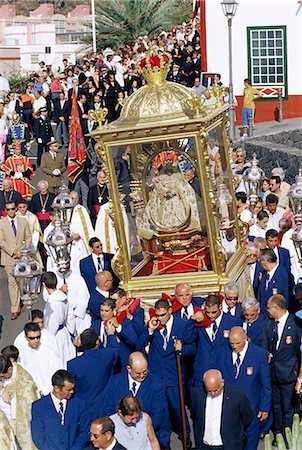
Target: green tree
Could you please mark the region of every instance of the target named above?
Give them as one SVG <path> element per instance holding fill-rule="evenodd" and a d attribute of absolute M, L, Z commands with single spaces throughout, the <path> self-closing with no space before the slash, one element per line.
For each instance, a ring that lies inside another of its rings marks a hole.
<path fill-rule="evenodd" d="M 103 49 L 108 46 L 116 48 L 126 43 L 134 43 L 139 36 L 146 34 L 151 37 L 161 29 L 168 30 L 174 26 L 190 19 L 192 15 L 192 2 L 188 0 L 177 1 L 173 0 L 103 0 L 96 3 L 96 17 L 97 45 L 98 49 Z"/>

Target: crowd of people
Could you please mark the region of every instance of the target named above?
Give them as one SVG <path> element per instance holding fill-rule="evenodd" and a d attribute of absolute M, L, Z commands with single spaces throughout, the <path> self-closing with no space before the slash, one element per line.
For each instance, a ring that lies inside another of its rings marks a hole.
<path fill-rule="evenodd" d="M 3 179 L 0 195 L 0 237 L 1 263 L 7 275 L 12 320 L 18 320 L 22 310 L 18 286 L 11 272 L 15 262 L 20 258 L 23 241 L 45 270 L 41 279 L 41 293 L 45 302 L 43 310 L 31 309 L 30 320 L 10 344 L 0 351 L 0 441 L 3 448 L 28 450 L 83 449 L 157 450 L 171 448 L 172 430 L 187 448 L 192 448 L 192 435 L 197 449 L 256 450 L 260 439 L 272 430 L 275 437 L 291 424 L 298 396 L 302 394 L 301 338 L 302 334 L 302 298 L 301 269 L 291 238 L 295 224 L 288 197 L 289 187 L 283 169 L 277 166 L 267 178 L 263 177 L 260 195 L 256 203 L 250 203 L 244 176 L 250 165 L 242 148 L 233 151 L 232 170 L 237 184 L 236 197 L 238 216 L 248 225 L 246 277 L 252 289 L 251 296 L 240 297 L 240 286 L 231 281 L 224 285 L 223 293 L 210 293 L 205 299 L 195 294 L 187 283 L 175 283 L 174 297 L 157 299 L 153 309 L 145 313 L 138 298 L 128 298 L 111 266 L 115 244 L 104 234 L 105 206 L 108 202 L 106 175 L 95 158 L 93 138 L 84 136 L 90 163 L 70 193 L 75 205 L 70 225 L 73 240 L 70 271 L 62 276 L 47 243 L 47 238 L 54 228 L 55 214 L 51 207 L 69 163 L 59 148 L 69 146 L 69 127 L 72 94 L 76 95 L 80 122 L 84 135 L 97 127 L 93 111 L 106 106 L 108 123 L 118 118 L 126 98 L 146 83 L 136 69 L 136 62 L 149 48 L 171 52 L 173 61 L 168 80 L 184 84 L 210 101 L 210 95 L 200 81 L 200 51 L 199 36 L 191 26 L 182 26 L 168 33 L 161 31 L 153 40 L 144 35 L 131 47 L 127 45 L 115 53 L 109 49 L 74 67 L 65 60 L 61 70 L 53 73 L 42 63 L 23 92 L 9 93 L 1 108 L 0 135 Z M 131 146 L 124 148 L 117 160 L 118 181 L 126 187 L 131 177 L 129 165 Z M 28 156 L 32 139 L 37 141 L 37 163 L 45 177 L 37 185 L 38 192 L 32 195 L 32 179 L 35 170 Z M 208 144 L 212 176 L 217 175 L 216 167 L 219 157 L 219 144 L 214 141 Z M 137 246 L 138 239 L 132 226 L 129 233 L 130 246 Z M 134 214 L 130 200 L 124 212 L 133 224 Z M 256 92 L 248 93 L 250 110 Z M 180 390 L 184 395 L 186 408 L 182 410 Z M 218 73 L 214 81 L 221 84 Z M 90 186 L 93 176 L 97 183 Z M 52 121 L 57 124 L 54 134 Z M 193 422 L 192 434 L 189 419 Z"/>

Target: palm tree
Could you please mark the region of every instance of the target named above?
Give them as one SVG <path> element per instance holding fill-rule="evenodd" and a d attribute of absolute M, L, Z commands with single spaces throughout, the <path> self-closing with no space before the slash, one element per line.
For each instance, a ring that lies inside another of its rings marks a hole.
<path fill-rule="evenodd" d="M 190 18 L 192 14 L 192 2 L 189 0 L 178 1 L 174 0 L 102 0 L 97 4 L 96 11 L 96 19 L 97 43 L 98 49 L 103 49 L 108 46 L 115 48 L 126 43 L 134 43 L 139 36 L 144 35 L 152 36 L 161 29 L 168 30 L 174 26 Z"/>

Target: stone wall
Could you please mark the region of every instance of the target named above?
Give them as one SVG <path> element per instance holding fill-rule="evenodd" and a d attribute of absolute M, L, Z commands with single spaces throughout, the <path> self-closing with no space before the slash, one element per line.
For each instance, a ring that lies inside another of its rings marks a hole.
<path fill-rule="evenodd" d="M 291 184 L 295 181 L 295 177 L 298 173 L 299 167 L 302 167 L 302 130 L 291 130 L 293 131 L 283 132 L 277 134 L 258 137 L 247 139 L 244 142 L 244 148 L 247 153 L 247 159 L 250 160 L 254 152 L 256 153 L 259 164 L 268 177 L 271 173 L 272 169 L 279 166 L 283 168 L 286 172 L 285 180 Z"/>

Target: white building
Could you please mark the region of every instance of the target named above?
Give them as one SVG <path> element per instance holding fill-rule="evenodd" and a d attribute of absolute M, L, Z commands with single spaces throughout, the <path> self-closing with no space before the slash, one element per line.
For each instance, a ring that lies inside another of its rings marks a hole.
<path fill-rule="evenodd" d="M 253 85 L 262 92 L 264 98 L 257 100 L 256 109 L 256 121 L 274 120 L 275 109 L 278 107 L 277 96 L 278 89 L 282 88 L 283 102 L 283 113 L 285 118 L 296 117 L 302 117 L 302 4 L 296 0 L 237 0 L 238 6 L 236 14 L 233 20 L 233 73 L 234 93 L 241 108 L 243 97 L 243 80 L 247 78 L 251 79 Z M 225 84 L 229 84 L 228 43 L 228 29 L 226 17 L 222 13 L 221 0 L 205 0 L 206 20 L 207 69 L 210 72 L 220 73 Z"/>

